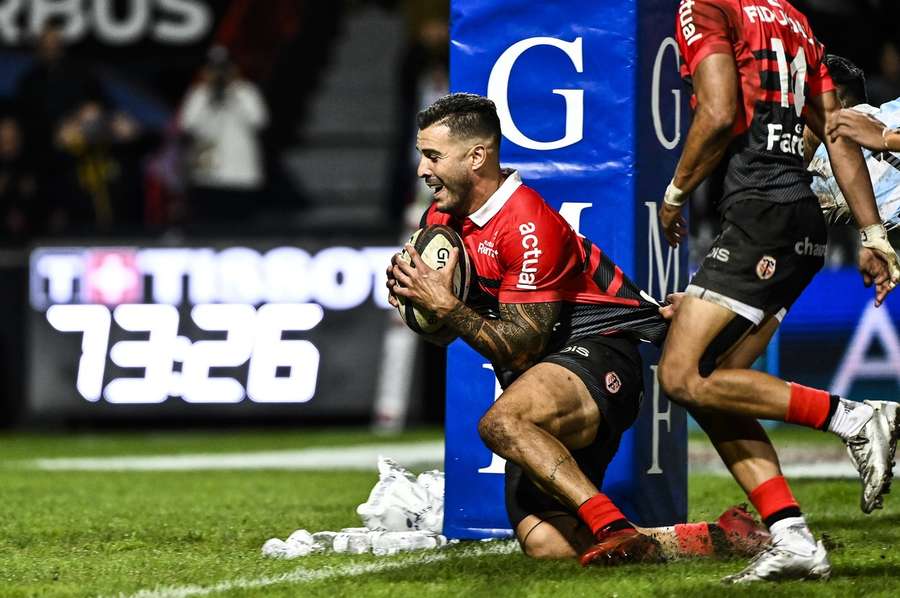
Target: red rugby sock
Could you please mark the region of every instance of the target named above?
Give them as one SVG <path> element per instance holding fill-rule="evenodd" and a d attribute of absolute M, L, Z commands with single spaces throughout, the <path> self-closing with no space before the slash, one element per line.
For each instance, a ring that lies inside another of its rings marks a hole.
<path fill-rule="evenodd" d="M 831 403 L 830 394 L 826 391 L 803 386 L 795 383 L 790 383 L 791 393 L 785 422 L 792 423 L 822 430 L 828 418 Z"/>
<path fill-rule="evenodd" d="M 708 556 L 713 555 L 715 551 L 713 542 L 710 534 L 708 522 L 694 523 L 678 524 L 674 526 L 674 531 L 679 543 L 679 551 L 682 556 Z"/>
<path fill-rule="evenodd" d="M 624 515 L 612 502 L 606 495 L 599 493 L 586 501 L 579 507 L 578 512 L 579 517 L 587 524 L 595 536 L 611 524 L 618 522 L 627 523 L 627 520 Z"/>
<path fill-rule="evenodd" d="M 789 508 L 799 509 L 799 504 L 794 497 L 784 477 L 776 476 L 762 483 L 749 493 L 749 498 L 759 514 L 764 521 L 774 514 Z"/>

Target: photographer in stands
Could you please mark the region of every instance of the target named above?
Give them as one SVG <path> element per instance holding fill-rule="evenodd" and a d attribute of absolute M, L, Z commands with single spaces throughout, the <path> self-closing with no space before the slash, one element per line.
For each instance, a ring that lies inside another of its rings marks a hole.
<path fill-rule="evenodd" d="M 267 108 L 257 87 L 241 77 L 224 46 L 215 46 L 210 51 L 201 81 L 188 92 L 178 122 L 190 138 L 187 168 L 192 186 L 191 201 L 192 221 L 199 224 L 241 220 L 249 215 L 255 199 L 265 184 L 262 154 L 259 135 L 268 122 Z"/>

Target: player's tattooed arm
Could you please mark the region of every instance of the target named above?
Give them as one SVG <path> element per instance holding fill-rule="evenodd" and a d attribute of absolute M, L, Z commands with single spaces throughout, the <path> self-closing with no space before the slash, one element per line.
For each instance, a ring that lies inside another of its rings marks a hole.
<path fill-rule="evenodd" d="M 500 319 L 491 320 L 484 318 L 467 306 L 459 302 L 444 318 L 445 322 L 474 348 L 494 363 L 515 371 L 521 371 L 532 365 L 545 351 L 560 310 L 560 302 L 515 304 L 500 303 Z"/>

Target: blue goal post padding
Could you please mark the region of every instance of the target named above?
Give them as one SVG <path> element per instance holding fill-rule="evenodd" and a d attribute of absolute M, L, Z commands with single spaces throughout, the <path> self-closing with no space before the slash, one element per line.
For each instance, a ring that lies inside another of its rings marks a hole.
<path fill-rule="evenodd" d="M 657 299 L 687 284 L 686 247 L 670 252 L 658 228 L 655 209 L 674 170 L 687 120 L 687 98 L 677 73 L 678 55 L 673 36 L 677 4 L 675 0 L 625 0 L 614 2 L 575 0 L 536 2 L 529 0 L 451 0 L 451 89 L 490 96 L 497 104 L 504 135 L 501 151 L 502 165 L 519 169 L 525 182 L 544 196 L 574 227 L 608 253 L 627 274 Z M 503 461 L 484 446 L 477 433 L 477 422 L 499 393 L 487 360 L 459 340 L 448 349 L 447 376 L 445 534 L 456 539 L 510 535 L 503 499 Z M 634 522 L 645 526 L 668 525 L 686 520 L 687 448 L 685 413 L 660 394 L 654 373 L 659 351 L 648 345 L 642 348 L 645 361 L 645 394 L 639 421 L 624 435 L 618 453 L 608 469 L 603 489 Z"/>

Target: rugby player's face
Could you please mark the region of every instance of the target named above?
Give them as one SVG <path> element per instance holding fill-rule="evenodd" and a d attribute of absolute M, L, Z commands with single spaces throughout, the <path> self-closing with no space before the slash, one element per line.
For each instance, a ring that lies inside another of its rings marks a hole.
<path fill-rule="evenodd" d="M 470 145 L 464 141 L 452 137 L 447 126 L 438 123 L 419 131 L 417 137 L 417 148 L 421 155 L 416 175 L 422 178 L 433 193 L 432 199 L 436 205 L 437 211 L 462 216 L 468 215 L 467 209 L 472 183 L 472 175 L 470 169 Z"/>

